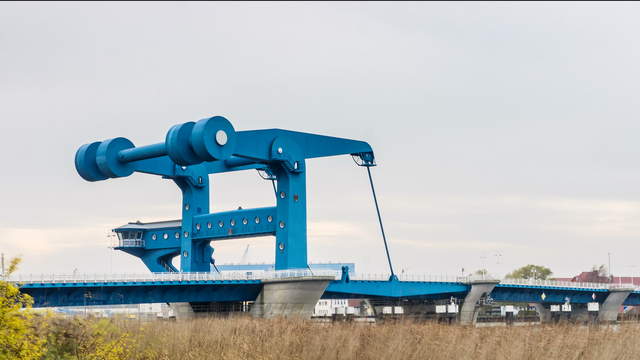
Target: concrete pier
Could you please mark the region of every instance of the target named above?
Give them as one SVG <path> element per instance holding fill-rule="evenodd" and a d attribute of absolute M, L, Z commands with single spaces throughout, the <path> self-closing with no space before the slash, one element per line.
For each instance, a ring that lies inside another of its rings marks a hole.
<path fill-rule="evenodd" d="M 196 316 L 190 303 L 186 302 L 181 302 L 179 303 L 170 303 L 169 306 L 172 309 L 175 316 L 176 320 L 185 320 L 192 319 Z"/>
<path fill-rule="evenodd" d="M 609 290 L 609 294 L 601 306 L 598 316 L 598 322 L 613 322 L 617 321 L 619 309 L 627 298 L 635 289 L 631 287 L 627 288 L 613 288 Z"/>
<path fill-rule="evenodd" d="M 552 318 L 550 309 L 546 307 L 541 303 L 534 303 L 532 304 L 536 309 L 536 313 L 537 311 L 541 323 L 547 323 L 551 322 Z"/>
<path fill-rule="evenodd" d="M 330 281 L 335 279 L 331 276 L 312 276 L 310 277 L 305 277 L 281 279 L 264 280 L 264 285 L 251 310 L 252 316 L 264 318 L 283 317 L 288 317 L 311 318 L 316 304 L 324 292 Z"/>
<path fill-rule="evenodd" d="M 470 282 L 471 288 L 465 298 L 460 311 L 460 324 L 465 325 L 470 325 L 475 323 L 479 309 L 478 302 L 482 297 L 488 295 L 500 281 L 491 279 L 485 279 L 481 280 L 474 280 Z"/>
<path fill-rule="evenodd" d="M 590 320 L 590 316 L 586 306 L 582 305 L 583 306 L 572 305 L 571 318 L 572 321 L 578 323 L 583 323 L 581 324 L 588 323 Z"/>

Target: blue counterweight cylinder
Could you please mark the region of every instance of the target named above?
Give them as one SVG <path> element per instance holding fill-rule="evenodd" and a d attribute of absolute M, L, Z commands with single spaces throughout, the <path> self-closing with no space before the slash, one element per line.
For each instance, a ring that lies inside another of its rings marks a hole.
<path fill-rule="evenodd" d="M 81 146 L 76 153 L 75 160 L 76 169 L 82 178 L 88 181 L 97 181 L 112 178 L 129 176 L 135 170 L 132 162 L 160 157 L 167 156 L 177 165 L 189 165 L 198 164 L 206 161 L 223 160 L 230 158 L 234 152 L 236 141 L 236 133 L 232 125 L 226 118 L 219 116 L 199 120 L 197 123 L 189 122 L 173 126 L 168 132 L 165 138 L 165 142 L 139 147 L 135 147 L 132 142 L 125 138 L 120 137 L 100 142 L 95 142 Z"/>
<path fill-rule="evenodd" d="M 176 164 L 185 166 L 199 163 L 203 161 L 195 153 L 190 143 L 191 133 L 195 124 L 194 122 L 189 122 L 181 124 L 175 125 L 167 132 L 165 143 L 168 155 Z"/>
<path fill-rule="evenodd" d="M 96 155 L 97 149 L 102 142 L 92 142 L 94 143 L 85 144 L 80 147 L 76 153 L 75 160 L 75 166 L 77 171 L 82 178 L 88 181 L 98 181 L 107 179 L 108 177 L 102 174 L 96 163 Z"/>
<path fill-rule="evenodd" d="M 128 162 L 119 161 L 119 155 L 120 151 L 135 148 L 134 144 L 129 140 L 119 136 L 118 138 L 110 139 L 103 142 L 99 145 L 96 154 L 96 163 L 103 175 L 113 178 L 120 177 L 125 177 L 131 175 L 134 171 L 134 167 Z"/>
<path fill-rule="evenodd" d="M 194 151 L 201 160 L 208 161 L 220 160 L 230 158 L 236 148 L 237 137 L 234 129 L 232 125 L 226 118 L 220 116 L 216 116 L 207 119 L 203 119 L 195 123 L 191 133 L 190 143 Z"/>

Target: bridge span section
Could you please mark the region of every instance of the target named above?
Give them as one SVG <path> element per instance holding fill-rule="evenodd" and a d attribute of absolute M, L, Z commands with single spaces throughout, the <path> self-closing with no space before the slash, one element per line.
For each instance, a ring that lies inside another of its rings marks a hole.
<path fill-rule="evenodd" d="M 598 303 L 602 310 L 601 318 L 614 321 L 620 305 L 640 305 L 640 291 L 627 285 L 579 283 L 520 279 L 488 280 L 473 280 L 467 277 L 415 276 L 405 275 L 390 278 L 385 275 L 373 276 L 350 276 L 348 272 L 322 271 L 311 272 L 307 270 L 295 271 L 283 271 L 265 272 L 257 275 L 244 273 L 171 273 L 132 275 L 18 276 L 8 279 L 19 285 L 22 291 L 34 297 L 34 307 L 49 307 L 157 303 L 214 303 L 257 302 L 264 311 L 258 313 L 277 317 L 280 311 L 286 314 L 297 313 L 308 316 L 310 306 L 320 299 L 366 299 L 393 302 L 407 301 L 412 302 L 455 301 L 462 305 L 465 315 L 461 322 L 472 323 L 480 306 L 488 301 L 503 303 L 534 303 L 541 313 L 541 318 L 546 318 L 543 313 L 548 312 L 551 305 L 560 304 L 575 304 L 579 309 L 590 303 Z M 287 305 L 287 297 L 298 288 L 309 294 Z M 316 285 L 301 282 L 306 280 L 314 280 Z"/>

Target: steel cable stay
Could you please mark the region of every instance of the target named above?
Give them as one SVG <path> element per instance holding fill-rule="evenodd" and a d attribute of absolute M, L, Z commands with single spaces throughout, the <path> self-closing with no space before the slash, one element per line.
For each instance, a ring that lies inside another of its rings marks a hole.
<path fill-rule="evenodd" d="M 265 169 L 256 169 L 259 175 L 263 180 L 270 180 L 273 188 L 274 194 L 276 197 L 276 201 L 278 196 L 276 185 L 276 177 L 271 173 Z"/>
<path fill-rule="evenodd" d="M 388 261 L 389 268 L 391 273 L 389 280 L 398 280 L 398 279 L 394 272 L 389 250 L 388 244 L 385 233 L 380 211 L 379 206 L 377 199 L 375 188 L 370 170 L 371 166 L 375 166 L 375 164 L 368 164 L 364 162 L 357 162 L 356 157 L 352 155 L 352 158 L 357 165 L 366 167 L 371 189 L 378 220 L 384 244 L 386 256 Z"/>

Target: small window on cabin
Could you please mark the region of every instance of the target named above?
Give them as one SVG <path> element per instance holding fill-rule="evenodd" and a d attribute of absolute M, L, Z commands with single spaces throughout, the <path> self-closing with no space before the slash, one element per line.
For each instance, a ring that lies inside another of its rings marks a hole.
<path fill-rule="evenodd" d="M 125 240 L 129 239 L 129 233 L 127 232 L 123 232 L 122 234 L 122 238 Z"/>
<path fill-rule="evenodd" d="M 136 239 L 140 240 L 141 238 L 142 240 L 142 232 L 137 232 L 136 237 Z"/>

